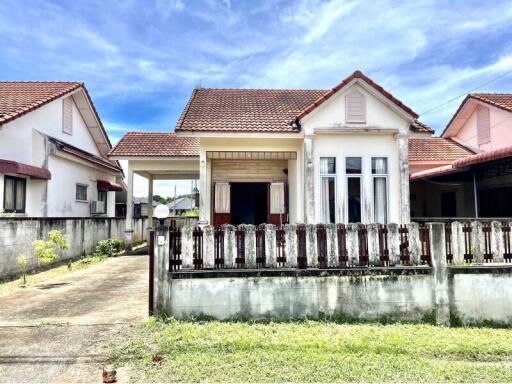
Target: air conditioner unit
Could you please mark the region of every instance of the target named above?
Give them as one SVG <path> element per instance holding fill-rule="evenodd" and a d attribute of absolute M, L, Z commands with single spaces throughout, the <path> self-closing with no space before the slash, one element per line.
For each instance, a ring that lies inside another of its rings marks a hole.
<path fill-rule="evenodd" d="M 91 201 L 90 206 L 90 213 L 93 214 L 101 214 L 105 213 L 105 203 L 102 201 Z"/>

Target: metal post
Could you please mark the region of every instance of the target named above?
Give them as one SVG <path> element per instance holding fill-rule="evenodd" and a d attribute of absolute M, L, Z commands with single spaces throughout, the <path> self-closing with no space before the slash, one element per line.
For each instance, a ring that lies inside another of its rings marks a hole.
<path fill-rule="evenodd" d="M 149 244 L 148 251 L 149 249 L 149 291 L 148 310 L 149 316 L 153 316 L 154 310 L 154 231 L 150 229 L 148 245 Z"/>
<path fill-rule="evenodd" d="M 476 173 L 474 169 L 473 172 L 473 185 L 474 199 L 475 217 L 476 218 L 478 219 L 479 218 L 478 209 L 478 198 L 477 194 L 476 177 Z"/>

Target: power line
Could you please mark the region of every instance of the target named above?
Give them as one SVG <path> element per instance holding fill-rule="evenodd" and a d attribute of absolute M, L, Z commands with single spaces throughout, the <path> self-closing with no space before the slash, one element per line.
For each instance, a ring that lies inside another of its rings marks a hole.
<path fill-rule="evenodd" d="M 476 87 L 471 89 L 463 94 L 460 95 L 447 100 L 440 104 L 429 109 L 425 111 L 420 114 L 422 116 L 443 106 L 462 97 L 465 97 L 467 94 L 479 89 L 491 83 L 512 73 L 512 70 L 510 70 L 506 72 L 480 85 Z"/>

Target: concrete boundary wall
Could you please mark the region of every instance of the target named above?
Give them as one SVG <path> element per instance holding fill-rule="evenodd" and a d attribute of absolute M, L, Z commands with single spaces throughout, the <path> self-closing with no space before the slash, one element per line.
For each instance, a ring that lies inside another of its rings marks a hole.
<path fill-rule="evenodd" d="M 240 269 L 230 264 L 236 255 L 225 255 L 233 250 L 224 243 L 225 259 L 230 261 L 222 268 L 214 268 L 212 260 L 214 251 L 213 230 L 204 229 L 204 259 L 208 262 L 199 270 L 192 268 L 192 252 L 190 228 L 184 228 L 181 234 L 186 234 L 182 243 L 183 263 L 181 269 L 173 272 L 169 271 L 169 231 L 164 229 L 157 233 L 161 238 L 155 242 L 155 289 L 158 293 L 155 302 L 156 313 L 163 313 L 182 319 L 208 317 L 223 320 L 231 319 L 282 320 L 305 318 L 330 318 L 334 319 L 432 321 L 440 325 L 493 323 L 512 326 L 512 264 L 503 262 L 499 247 L 495 263 L 479 263 L 478 248 L 481 241 L 477 223 L 474 238 L 475 260 L 472 264 L 458 265 L 448 263 L 446 251 L 446 231 L 443 224 L 429 224 L 421 239 L 423 251 L 413 242 L 408 246 L 417 249 L 412 256 L 416 265 L 401 265 L 393 251 L 389 260 L 395 260 L 394 265 L 378 265 L 376 247 L 368 238 L 370 263 L 363 266 L 353 263 L 341 268 L 331 263 L 326 267 L 319 267 L 317 253 L 308 260 L 308 269 L 297 268 L 296 252 L 289 250 L 290 259 L 284 267 L 275 266 L 274 255 L 267 267 L 256 269 L 253 265 Z M 347 235 L 348 259 L 356 259 L 357 243 Z M 429 265 L 419 265 L 419 257 L 427 251 L 424 246 L 427 237 Z M 253 228 L 249 228 L 250 241 L 245 243 L 246 255 L 254 249 L 247 250 L 248 245 L 253 248 Z M 285 234 L 290 241 L 288 248 L 294 246 L 296 239 L 294 230 Z M 313 235 L 307 239 L 308 257 L 313 253 Z M 330 243 L 337 240 L 332 238 L 327 249 L 337 249 Z M 225 239 L 232 242 L 231 230 Z M 276 240 L 270 236 L 265 246 Z M 398 248 L 394 243 L 392 249 Z M 414 233 L 414 225 L 410 232 Z"/>
<path fill-rule="evenodd" d="M 37 258 L 32 249 L 32 244 L 34 240 L 46 238 L 49 231 L 58 230 L 65 234 L 71 247 L 62 253 L 59 261 L 76 258 L 84 254 L 92 253 L 99 241 L 111 238 L 124 241 L 125 235 L 125 219 L 111 218 L 0 218 L 0 280 L 8 279 L 17 275 L 21 272 L 17 262 L 17 257 L 24 255 L 30 260 L 27 269 L 31 271 L 38 268 Z M 147 219 L 134 219 L 134 240 L 136 244 L 146 240 L 147 236 L 145 228 L 147 224 Z"/>

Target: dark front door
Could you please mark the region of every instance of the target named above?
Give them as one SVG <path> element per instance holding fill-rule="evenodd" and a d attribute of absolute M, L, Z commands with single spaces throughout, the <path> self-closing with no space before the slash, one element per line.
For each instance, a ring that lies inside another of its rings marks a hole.
<path fill-rule="evenodd" d="M 445 192 L 441 192 L 441 216 L 444 217 L 456 217 L 457 215 L 456 196 L 456 192 L 454 191 L 449 191 Z"/>
<path fill-rule="evenodd" d="M 230 196 L 231 200 L 231 220 L 233 225 L 246 224 L 252 224 L 256 225 L 268 222 L 268 183 L 231 183 L 231 192 Z"/>

